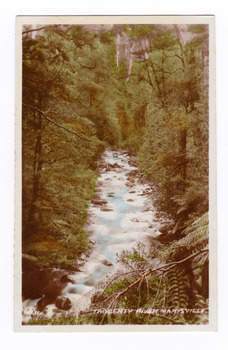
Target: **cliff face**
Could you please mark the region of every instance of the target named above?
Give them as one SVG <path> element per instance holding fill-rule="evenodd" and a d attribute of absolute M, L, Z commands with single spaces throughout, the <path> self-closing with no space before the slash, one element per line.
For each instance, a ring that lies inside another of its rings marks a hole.
<path fill-rule="evenodd" d="M 115 33 L 115 43 L 116 63 L 117 67 L 125 58 L 127 63 L 126 82 L 127 82 L 130 76 L 133 67 L 134 61 L 146 62 L 148 60 L 152 42 L 155 37 L 165 31 L 169 30 L 173 32 L 183 46 L 187 45 L 188 43 L 197 38 L 202 37 L 202 33 L 196 33 L 191 30 L 191 25 L 157 25 L 152 31 L 145 35 L 141 37 L 131 37 L 127 35 L 124 31 L 117 30 Z M 202 61 L 202 63 L 207 65 L 209 53 L 207 47 L 207 43 L 203 42 L 200 47 L 199 51 L 199 55 Z M 204 35 L 207 35 L 207 28 Z"/>
<path fill-rule="evenodd" d="M 148 60 L 151 46 L 151 39 L 149 35 L 146 35 L 140 38 L 127 36 L 124 32 L 115 34 L 115 42 L 116 64 L 117 67 L 126 57 L 127 66 L 126 79 L 127 82 L 129 78 L 133 67 L 134 61 L 138 61 L 145 62 Z"/>

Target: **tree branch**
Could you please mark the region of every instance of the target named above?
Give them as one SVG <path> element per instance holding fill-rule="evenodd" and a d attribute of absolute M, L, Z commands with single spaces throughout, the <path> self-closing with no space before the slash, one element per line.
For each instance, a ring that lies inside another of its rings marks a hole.
<path fill-rule="evenodd" d="M 27 30 L 22 32 L 22 35 L 26 34 L 31 32 L 38 31 L 45 29 L 56 28 L 60 26 L 58 25 L 53 25 L 49 26 L 46 26 L 35 29 L 33 29 Z"/>
<path fill-rule="evenodd" d="M 179 261 L 168 263 L 170 264 L 166 264 L 154 269 L 149 269 L 145 271 L 144 272 L 144 273 L 140 275 L 140 277 L 117 295 L 113 300 L 111 304 L 115 301 L 121 296 L 127 292 L 128 290 L 136 285 L 141 281 L 147 276 L 151 274 L 153 272 L 160 270 L 164 270 L 162 271 L 165 272 L 178 265 L 182 264 L 191 259 L 192 259 L 202 253 L 207 252 L 210 250 L 207 248 L 205 248 L 191 255 L 186 258 Z M 107 300 L 110 298 L 106 299 Z M 164 268 L 168 268 L 166 269 Z"/>
<path fill-rule="evenodd" d="M 163 69 L 156 63 L 154 63 L 162 72 L 167 74 L 171 74 L 171 75 L 175 73 L 176 71 L 181 70 L 184 72 L 183 68 L 178 68 L 171 72 L 167 71 Z"/>
<path fill-rule="evenodd" d="M 183 67 L 185 67 L 185 63 L 183 58 L 179 55 L 177 54 L 173 54 L 175 55 L 169 55 L 165 57 L 170 58 L 177 57 L 178 58 L 182 61 Z"/>
<path fill-rule="evenodd" d="M 63 56 L 69 52 L 70 52 L 74 51 L 78 49 L 78 47 L 71 49 L 65 52 L 61 52 L 61 53 L 54 55 L 56 56 L 51 57 L 47 57 L 48 60 L 53 60 L 61 56 Z"/>
<path fill-rule="evenodd" d="M 92 140 L 83 136 L 80 135 L 76 132 L 72 130 L 71 130 L 64 126 L 59 124 L 50 118 L 46 115 L 48 113 L 42 111 L 38 108 L 33 106 L 22 103 L 23 106 L 30 108 L 34 110 L 36 110 L 42 114 L 46 120 L 47 120 L 56 126 L 57 126 L 62 129 L 64 129 L 64 130 L 73 134 L 82 139 L 87 141 L 92 142 Z"/>
<path fill-rule="evenodd" d="M 155 88 L 153 83 L 152 82 L 150 74 L 148 69 L 146 69 L 149 81 L 149 84 L 154 88 Z"/>
<path fill-rule="evenodd" d="M 145 77 L 143 80 L 147 82 L 155 91 L 156 89 L 153 83 L 152 82 L 151 77 L 149 73 L 149 71 L 150 70 L 146 69 L 148 77 L 148 81 Z"/>
<path fill-rule="evenodd" d="M 85 66 L 80 63 L 78 64 L 83 68 L 91 70 L 96 68 L 96 66 L 92 66 L 92 67 Z"/>

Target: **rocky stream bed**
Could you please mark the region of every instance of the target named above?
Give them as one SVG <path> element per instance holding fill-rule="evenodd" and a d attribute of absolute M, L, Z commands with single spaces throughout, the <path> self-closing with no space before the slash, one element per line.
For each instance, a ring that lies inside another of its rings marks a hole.
<path fill-rule="evenodd" d="M 96 186 L 96 192 L 89 205 L 88 212 L 88 220 L 84 228 L 88 237 L 89 245 L 87 251 L 75 260 L 71 271 L 55 268 L 43 267 L 23 256 L 23 322 L 27 323 L 32 319 L 78 316 L 80 312 L 88 310 L 97 288 L 106 280 L 108 275 L 114 273 L 119 267 L 116 257 L 123 250 L 129 250 L 140 242 L 146 247 L 150 247 L 167 227 L 172 227 L 172 219 L 158 208 L 158 201 L 159 187 L 145 175 L 141 173 L 138 169 L 134 152 L 128 149 L 107 149 L 102 155 L 98 163 L 99 175 Z"/>

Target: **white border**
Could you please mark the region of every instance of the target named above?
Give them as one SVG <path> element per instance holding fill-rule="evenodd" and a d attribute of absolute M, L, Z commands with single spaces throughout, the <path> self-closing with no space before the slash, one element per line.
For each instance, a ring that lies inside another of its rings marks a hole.
<path fill-rule="evenodd" d="M 21 332 L 82 332 L 86 331 L 93 332 L 139 332 L 164 331 L 168 332 L 179 331 L 215 331 L 217 326 L 217 304 L 216 300 L 217 296 L 216 271 L 216 175 L 215 171 L 216 157 L 215 139 L 216 141 L 215 116 L 215 57 L 214 16 L 92 16 L 88 17 L 76 16 L 44 16 L 46 17 L 17 16 L 16 31 L 17 35 L 16 42 L 16 186 L 15 217 L 15 225 L 16 229 L 15 240 L 16 249 L 15 250 L 15 330 Z M 23 24 L 37 24 L 41 25 L 50 24 L 111 24 L 117 24 L 143 23 L 154 24 L 209 24 L 209 45 L 210 49 L 209 62 L 209 103 L 210 117 L 209 115 L 210 133 L 209 139 L 210 147 L 210 160 L 209 164 L 210 182 L 210 253 L 210 286 L 209 325 L 134 325 L 130 326 L 126 325 L 121 326 L 117 325 L 94 326 L 94 325 L 80 325 L 71 326 L 67 325 L 55 326 L 46 325 L 44 326 L 29 326 L 21 325 L 21 312 L 22 308 L 21 301 L 21 210 L 21 108 L 21 91 L 22 75 L 21 77 L 22 27 Z"/>
<path fill-rule="evenodd" d="M 168 349 L 183 350 L 207 348 L 207 350 L 217 349 L 222 350 L 227 350 L 228 308 L 228 289 L 227 256 L 228 237 L 227 233 L 228 221 L 227 208 L 228 186 L 228 165 L 227 161 L 228 147 L 227 137 L 228 129 L 227 107 L 228 55 L 228 50 L 225 44 L 228 36 L 227 5 L 225 1 L 192 0 L 188 2 L 180 0 L 166 0 L 154 2 L 143 0 L 137 2 L 117 0 L 113 2 L 86 0 L 82 2 L 68 1 L 61 2 L 41 0 L 38 2 L 9 0 L 2 5 L 0 26 L 1 46 L 4 52 L 0 57 L 1 81 L 0 80 L 1 91 L 4 96 L 0 101 L 1 107 L 0 150 L 1 168 L 1 192 L 0 203 L 2 238 L 4 234 L 4 244 L 0 245 L 1 252 L 0 257 L 4 287 L 0 289 L 1 300 L 5 300 L 1 306 L 1 315 L 5 316 L 0 318 L 1 338 L 1 343 L 9 348 L 13 348 L 26 350 L 31 348 L 31 343 L 34 350 L 54 348 L 59 349 L 70 347 L 74 344 L 81 346 L 85 349 L 105 350 L 127 349 L 125 348 L 136 349 L 151 346 L 157 347 L 161 350 Z M 14 101 L 15 79 L 14 75 L 15 67 L 15 15 L 79 14 L 83 15 L 96 14 L 143 14 L 214 14 L 216 21 L 216 68 L 217 102 L 216 106 L 217 114 L 217 167 L 218 249 L 218 331 L 207 333 L 136 333 L 118 333 L 108 333 L 102 334 L 98 333 L 56 334 L 21 334 L 13 332 L 13 289 L 14 261 L 13 257 L 14 251 L 14 239 L 13 235 L 14 219 L 14 151 L 15 147 L 14 134 Z"/>

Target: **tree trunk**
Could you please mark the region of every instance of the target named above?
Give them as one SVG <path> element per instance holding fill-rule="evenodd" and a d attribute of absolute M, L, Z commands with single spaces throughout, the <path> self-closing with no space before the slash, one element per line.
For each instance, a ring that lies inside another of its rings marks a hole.
<path fill-rule="evenodd" d="M 36 225 L 36 221 L 37 221 L 35 217 L 36 203 L 40 186 L 40 181 L 42 166 L 42 161 L 41 157 L 42 149 L 42 117 L 40 112 L 38 112 L 34 111 L 34 133 L 36 136 L 36 141 L 34 150 L 33 171 L 33 177 L 32 192 L 31 201 L 28 218 L 25 230 L 25 236 L 31 235 L 33 229 Z M 40 101 L 39 106 L 42 105 Z"/>
<path fill-rule="evenodd" d="M 187 130 L 185 129 L 181 131 L 181 168 L 181 189 L 184 195 L 186 189 L 186 185 L 187 169 L 187 158 L 186 160 L 187 152 Z"/>

